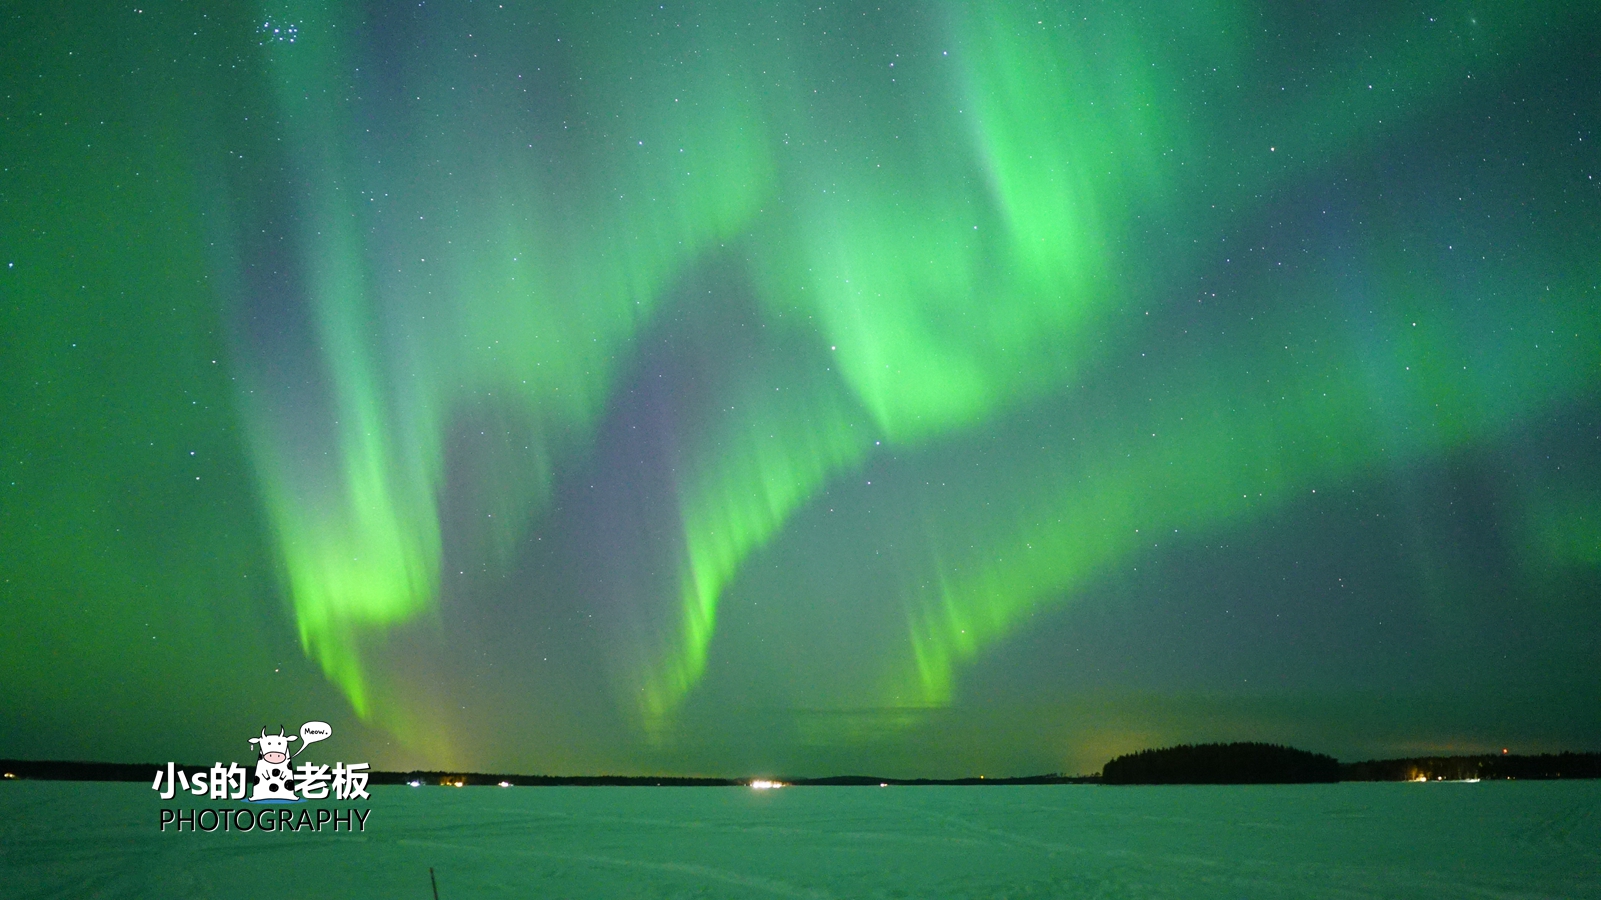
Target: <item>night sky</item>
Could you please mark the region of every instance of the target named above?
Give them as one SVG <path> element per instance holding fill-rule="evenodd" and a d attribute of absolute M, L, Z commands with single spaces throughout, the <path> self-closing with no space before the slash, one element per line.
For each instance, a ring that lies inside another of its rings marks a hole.
<path fill-rule="evenodd" d="M 1576 2 L 712 3 L 151 3 L 0 6 L 0 756 L 131 761 L 249 759 L 258 727 L 331 721 L 330 756 L 377 765 L 547 773 L 994 775 L 1093 771 L 1114 754 L 1178 741 L 1267 740 L 1352 758 L 1423 753 L 1601 748 L 1601 10 Z"/>

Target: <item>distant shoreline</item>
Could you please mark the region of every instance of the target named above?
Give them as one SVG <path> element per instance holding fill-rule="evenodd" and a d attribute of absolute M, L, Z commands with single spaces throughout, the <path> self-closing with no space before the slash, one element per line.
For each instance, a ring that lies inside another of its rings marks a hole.
<path fill-rule="evenodd" d="M 409 771 L 370 771 L 369 785 L 488 786 L 591 786 L 748 787 L 756 776 L 741 778 L 677 776 L 628 776 L 606 775 L 562 776 L 458 772 L 439 770 L 417 770 Z M 0 760 L 4 777 L 15 780 L 42 780 L 147 782 L 153 780 L 153 773 L 166 765 L 44 760 Z M 949 779 L 913 779 L 855 775 L 770 779 L 786 786 L 931 786 L 1071 784 L 1100 782 L 1099 775 L 1046 775 L 994 778 L 980 776 Z M 186 770 L 208 769 L 211 764 L 180 764 Z"/>
<path fill-rule="evenodd" d="M 1497 754 L 1413 757 L 1339 764 L 1339 782 L 1467 781 L 1474 780 L 1560 780 L 1601 778 L 1601 753 L 1567 752 L 1535 755 Z M 561 776 L 454 772 L 441 770 L 371 771 L 369 785 L 510 786 L 747 787 L 754 777 L 619 776 L 613 775 Z M 7 780 L 150 782 L 156 770 L 166 765 L 44 760 L 0 760 L 0 770 Z M 1102 775 L 1045 774 L 1014 777 L 977 776 L 947 779 L 903 778 L 852 775 L 817 777 L 773 778 L 786 786 L 975 786 L 1103 784 Z M 209 768 L 209 764 L 184 765 L 191 770 Z"/>
<path fill-rule="evenodd" d="M 1256 742 L 1236 742 L 1186 745 L 1149 749 L 1120 756 L 1106 763 L 1101 772 L 1102 783 L 1110 785 L 1195 784 L 1277 784 L 1310 783 L 1590 779 L 1601 777 L 1601 754 L 1571 752 L 1535 755 L 1491 754 L 1416 757 L 1343 763 L 1330 756 L 1286 746 Z"/>

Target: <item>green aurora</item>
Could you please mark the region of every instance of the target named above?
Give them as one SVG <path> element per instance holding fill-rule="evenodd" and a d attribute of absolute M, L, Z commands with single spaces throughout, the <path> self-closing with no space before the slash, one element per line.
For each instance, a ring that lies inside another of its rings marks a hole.
<path fill-rule="evenodd" d="M 326 718 L 384 764 L 519 770 L 939 774 L 1082 770 L 1154 740 L 1275 739 L 1348 755 L 1439 749 L 1591 747 L 1601 738 L 1601 399 L 1600 13 L 1582 4 L 974 3 L 930 4 L 268 4 L 254 11 L 198 2 L 7 11 L 0 159 L 4 428 L 0 430 L 0 756 L 209 759 L 264 722 Z"/>

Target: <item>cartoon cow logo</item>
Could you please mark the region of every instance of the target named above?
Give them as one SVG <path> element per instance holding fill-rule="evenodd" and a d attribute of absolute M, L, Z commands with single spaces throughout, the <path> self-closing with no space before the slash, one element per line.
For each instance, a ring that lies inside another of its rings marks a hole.
<path fill-rule="evenodd" d="M 292 772 L 288 750 L 288 742 L 297 740 L 297 736 L 285 736 L 282 726 L 278 736 L 267 735 L 263 727 L 260 737 L 248 739 L 250 743 L 257 744 L 260 756 L 255 769 L 255 784 L 250 799 L 254 801 L 272 800 L 295 801 L 299 799 L 291 786 Z"/>

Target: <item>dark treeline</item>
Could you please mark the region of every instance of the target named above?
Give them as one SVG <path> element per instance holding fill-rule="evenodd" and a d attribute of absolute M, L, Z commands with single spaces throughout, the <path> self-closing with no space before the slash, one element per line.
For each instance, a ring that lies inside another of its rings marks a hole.
<path fill-rule="evenodd" d="M 950 786 L 1084 784 L 1231 784 L 1302 783 L 1345 781 L 1488 780 L 1511 779 L 1532 780 L 1601 778 L 1601 753 L 1580 753 L 1412 757 L 1341 764 L 1328 756 L 1276 745 L 1254 743 L 1173 746 L 1121 756 L 1106 764 L 1101 775 L 1073 776 L 1058 774 L 998 778 L 910 779 L 858 775 L 775 779 L 794 786 Z M 372 771 L 368 783 L 375 785 L 400 785 L 416 782 L 427 785 L 604 786 L 662 786 L 689 787 L 744 786 L 750 779 L 666 776 L 551 776 L 420 771 Z M 150 782 L 161 765 L 68 761 L 0 760 L 0 770 L 7 779 Z M 210 767 L 195 764 L 180 766 L 190 772 Z"/>
<path fill-rule="evenodd" d="M 368 783 L 378 785 L 387 784 L 392 785 L 416 783 L 427 785 L 462 786 L 478 786 L 508 784 L 515 786 L 632 786 L 699 787 L 732 786 L 743 782 L 724 778 L 663 776 L 551 776 L 423 771 L 399 772 L 378 771 L 372 773 Z"/>
<path fill-rule="evenodd" d="M 1338 782 L 1341 778 L 1340 764 L 1332 757 L 1279 745 L 1248 743 L 1190 745 L 1148 750 L 1115 758 L 1103 767 L 1102 782 L 1109 784 L 1249 784 Z"/>
<path fill-rule="evenodd" d="M 411 771 L 373 771 L 369 773 L 369 785 L 393 785 L 492 786 L 502 784 L 517 786 L 640 786 L 707 787 L 748 785 L 750 779 L 668 776 L 618 776 L 614 775 L 560 776 L 478 773 L 415 770 Z M 151 782 L 157 770 L 165 771 L 165 765 L 62 761 L 0 760 L 0 769 L 8 779 Z M 813 786 L 939 785 L 1006 785 L 1094 783 L 1098 777 L 1049 774 L 1008 778 L 902 779 L 872 776 L 844 776 L 776 779 L 788 785 Z M 209 765 L 179 765 L 186 771 L 203 770 Z"/>
<path fill-rule="evenodd" d="M 0 759 L 0 766 L 5 778 L 14 778 L 38 780 L 99 781 L 137 781 L 152 782 L 157 768 L 165 772 L 165 762 L 159 766 L 152 763 L 136 764 L 72 761 L 36 761 Z M 193 771 L 206 767 L 196 765 L 183 765 L 184 770 Z"/>
<path fill-rule="evenodd" d="M 408 784 L 414 782 L 431 785 L 462 786 L 509 784 L 516 786 L 679 786 L 698 787 L 747 785 L 750 779 L 660 776 L 540 776 L 505 774 L 457 773 L 434 771 L 374 772 L 370 780 L 371 784 Z M 1041 775 L 1004 778 L 977 777 L 953 779 L 901 779 L 872 776 L 847 776 L 779 778 L 774 780 L 793 786 L 955 785 L 1060 784 L 1096 781 L 1093 776 Z"/>
<path fill-rule="evenodd" d="M 909 779 L 867 776 L 840 776 L 787 779 L 784 783 L 802 786 L 871 786 L 875 785 L 936 786 L 1033 785 L 1098 783 L 1099 776 L 1071 776 L 1063 774 L 1046 774 L 1042 775 L 992 778 L 985 776 L 950 779 Z"/>
<path fill-rule="evenodd" d="M 620 786 L 726 786 L 747 783 L 733 779 L 660 776 L 541 776 L 425 771 L 406 772 L 374 771 L 368 772 L 370 785 L 402 785 L 414 782 L 431 785 L 496 785 L 504 782 L 520 786 L 553 786 L 576 785 Z M 38 780 L 107 781 L 152 782 L 157 770 L 165 772 L 166 764 L 133 764 L 69 761 L 0 760 L 0 768 L 6 778 Z M 182 764 L 177 767 L 191 772 L 208 769 L 210 764 Z"/>
<path fill-rule="evenodd" d="M 1601 778 L 1601 753 L 1571 753 L 1536 755 L 1489 755 L 1416 757 L 1341 764 L 1331 757 L 1277 745 L 1257 743 L 1188 745 L 1143 751 L 1116 758 L 1104 766 L 1102 781 L 1108 784 L 1211 784 L 1322 783 L 1340 781 L 1373 781 L 1549 779 Z"/>
<path fill-rule="evenodd" d="M 1601 778 L 1601 754 L 1565 752 L 1558 754 L 1524 755 L 1501 754 L 1493 755 L 1430 757 L 1366 761 L 1342 765 L 1342 781 L 1386 781 L 1494 779 L 1546 780 L 1550 779 Z"/>

